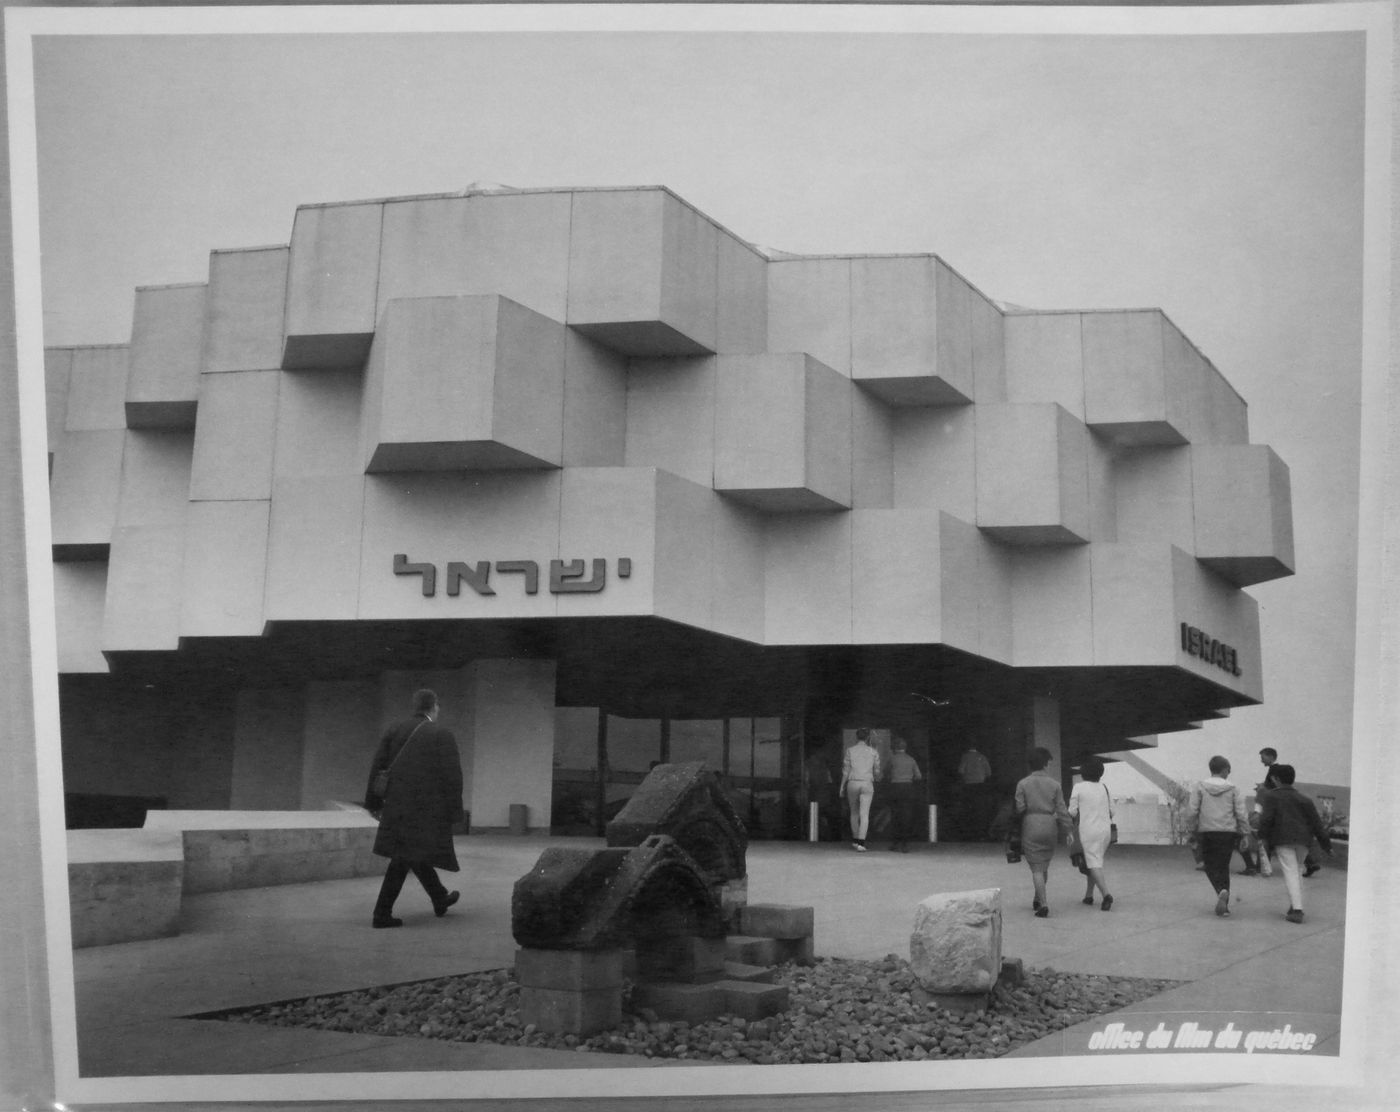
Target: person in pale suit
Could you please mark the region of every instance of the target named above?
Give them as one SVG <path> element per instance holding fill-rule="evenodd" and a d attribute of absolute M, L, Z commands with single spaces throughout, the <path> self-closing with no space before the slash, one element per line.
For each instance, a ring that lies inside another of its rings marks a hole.
<path fill-rule="evenodd" d="M 856 731 L 856 743 L 845 751 L 841 783 L 837 793 L 847 799 L 850 810 L 850 823 L 852 831 L 852 845 L 855 850 L 865 853 L 871 803 L 874 795 L 874 784 L 881 774 L 879 751 L 869 744 L 869 729 L 861 728 Z"/>

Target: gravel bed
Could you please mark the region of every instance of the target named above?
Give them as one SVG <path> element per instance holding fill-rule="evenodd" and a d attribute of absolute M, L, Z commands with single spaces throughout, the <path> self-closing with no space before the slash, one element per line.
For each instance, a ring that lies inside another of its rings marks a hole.
<path fill-rule="evenodd" d="M 905 960 L 892 954 L 877 962 L 822 958 L 810 966 L 776 966 L 774 980 L 789 987 L 788 1011 L 753 1023 L 732 1015 L 697 1024 L 663 1021 L 646 1009 L 633 1010 L 624 989 L 624 1019 L 618 1028 L 586 1038 L 545 1033 L 519 1020 L 517 985 L 511 970 L 488 971 L 221 1012 L 206 1018 L 346 1032 L 677 1059 L 763 1064 L 993 1058 L 1066 1027 L 1145 999 L 1181 982 L 1165 980 L 1058 973 L 1050 969 L 1027 970 L 1020 986 L 997 985 L 987 1009 L 958 1015 L 927 1001 Z"/>

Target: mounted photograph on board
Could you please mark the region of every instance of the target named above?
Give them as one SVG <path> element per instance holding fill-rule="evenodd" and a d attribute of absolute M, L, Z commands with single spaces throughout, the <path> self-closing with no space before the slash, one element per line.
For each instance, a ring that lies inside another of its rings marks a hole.
<path fill-rule="evenodd" d="M 1379 826 L 1379 673 L 1387 244 L 1367 234 L 1388 198 L 1389 8 L 1373 5 L 1064 11 L 872 6 L 9 9 L 6 18 L 25 522 L 55 1098 L 65 1102 L 230 1101 L 746 1096 L 808 1102 L 822 1094 L 1103 1086 L 1204 1084 L 1343 1085 L 1364 1077 Z"/>

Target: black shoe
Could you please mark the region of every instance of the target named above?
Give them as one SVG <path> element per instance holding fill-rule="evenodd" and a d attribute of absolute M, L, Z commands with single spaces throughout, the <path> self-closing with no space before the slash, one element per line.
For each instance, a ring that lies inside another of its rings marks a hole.
<path fill-rule="evenodd" d="M 1301 909 L 1291 908 L 1286 912 L 1285 917 L 1289 922 L 1296 923 L 1302 923 L 1304 919 L 1304 914 Z"/>
<path fill-rule="evenodd" d="M 1303 873 L 1304 878 L 1310 878 L 1315 874 L 1321 870 L 1321 865 L 1314 863 L 1307 866 Z"/>
<path fill-rule="evenodd" d="M 1111 910 L 1113 903 L 1113 895 L 1107 894 L 1102 898 L 1101 909 L 1103 911 L 1107 911 Z"/>
<path fill-rule="evenodd" d="M 1094 902 L 1094 897 L 1091 895 L 1086 895 L 1081 902 L 1085 905 L 1089 906 L 1093 906 Z"/>
<path fill-rule="evenodd" d="M 403 919 L 392 917 L 375 917 L 372 921 L 372 928 L 379 929 L 396 928 L 403 926 Z"/>
<path fill-rule="evenodd" d="M 1035 909 L 1034 913 L 1035 917 L 1044 918 L 1049 916 L 1048 906 L 1041 905 Z"/>
<path fill-rule="evenodd" d="M 433 905 L 435 914 L 438 918 L 444 916 L 449 908 L 459 901 L 460 895 L 459 891 L 450 891 L 440 900 L 434 900 Z"/>

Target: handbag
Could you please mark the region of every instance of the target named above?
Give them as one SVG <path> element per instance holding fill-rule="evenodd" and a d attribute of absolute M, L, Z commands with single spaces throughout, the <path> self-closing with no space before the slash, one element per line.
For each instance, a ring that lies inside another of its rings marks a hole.
<path fill-rule="evenodd" d="M 1118 828 L 1116 823 L 1110 822 L 1110 835 L 1109 844 L 1118 844 Z M 1102 785 L 1109 800 L 1110 812 L 1111 815 L 1111 796 L 1106 785 Z"/>
<path fill-rule="evenodd" d="M 371 790 L 372 794 L 382 799 L 387 793 L 389 787 L 391 770 L 423 723 L 420 721 L 410 733 L 393 760 L 390 764 L 376 773 L 371 783 Z"/>

